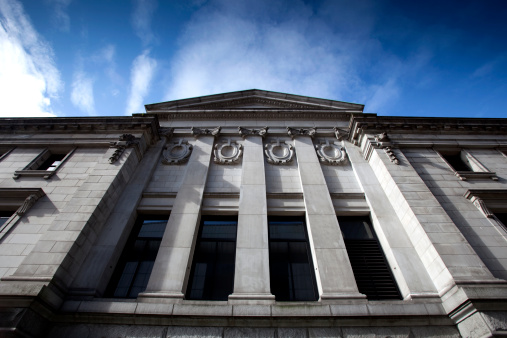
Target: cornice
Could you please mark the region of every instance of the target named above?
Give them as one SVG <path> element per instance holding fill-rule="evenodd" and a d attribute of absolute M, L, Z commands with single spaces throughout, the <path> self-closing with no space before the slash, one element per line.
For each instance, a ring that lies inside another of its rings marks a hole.
<path fill-rule="evenodd" d="M 69 118 L 12 118 L 0 119 L 0 134 L 7 134 L 63 134 L 71 136 L 78 134 L 120 134 L 141 132 L 147 134 L 154 141 L 160 139 L 159 131 L 159 125 L 157 116 L 144 116 L 140 117 L 91 117 Z M 91 143 L 99 141 L 96 138 L 91 140 Z M 61 141 L 59 140 L 48 140 L 46 137 L 45 141 Z M 81 142 L 80 138 L 74 141 Z M 25 140 L 29 143 L 31 140 Z M 22 140 L 18 140 L 22 143 Z"/>

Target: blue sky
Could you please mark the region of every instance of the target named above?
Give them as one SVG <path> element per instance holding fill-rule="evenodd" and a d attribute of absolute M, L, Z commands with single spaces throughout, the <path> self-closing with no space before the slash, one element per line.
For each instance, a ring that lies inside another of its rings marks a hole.
<path fill-rule="evenodd" d="M 507 0 L 383 1 L 364 0 L 344 1 L 254 0 L 250 1 L 226 0 L 164 1 L 150 0 L 0 0 L 0 117 L 45 116 L 96 116 L 129 115 L 145 111 L 143 104 L 254 88 L 366 104 L 365 112 L 381 115 L 471 117 L 507 117 Z"/>

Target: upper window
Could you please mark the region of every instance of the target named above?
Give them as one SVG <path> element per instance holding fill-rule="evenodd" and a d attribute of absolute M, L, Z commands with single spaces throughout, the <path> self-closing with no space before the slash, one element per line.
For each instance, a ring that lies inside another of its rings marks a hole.
<path fill-rule="evenodd" d="M 136 298 L 138 294 L 146 289 L 165 229 L 167 222 L 168 216 L 143 216 L 139 217 L 125 246 L 105 295 L 121 298 Z"/>
<path fill-rule="evenodd" d="M 392 274 L 371 224 L 369 217 L 365 216 L 358 217 L 350 216 L 339 216 L 338 220 L 344 239 L 347 251 L 356 281 L 359 291 L 367 296 L 368 300 L 393 299 L 402 299 Z"/>
<path fill-rule="evenodd" d="M 200 228 L 193 259 L 191 271 L 186 294 L 186 299 L 201 300 L 227 300 L 229 295 L 233 293 L 235 265 L 235 258 L 237 227 L 237 217 L 215 216 L 202 216 Z"/>
<path fill-rule="evenodd" d="M 311 256 L 311 254 L 304 217 L 269 217 L 268 221 L 269 235 L 269 252 L 270 280 L 271 292 L 274 294 L 277 301 L 315 301 L 319 299 Z"/>
<path fill-rule="evenodd" d="M 15 171 L 14 178 L 18 178 L 20 176 L 43 177 L 47 179 L 54 175 L 59 168 L 70 156 L 75 150 L 75 148 L 69 151 L 67 150 L 52 150 L 46 149 L 43 151 L 23 169 Z"/>
<path fill-rule="evenodd" d="M 491 172 L 474 157 L 471 153 L 466 150 L 462 149 L 463 150 L 439 150 L 438 152 L 444 160 L 451 168 L 456 176 L 463 180 L 474 178 L 490 178 L 494 180 L 499 180 L 495 172 Z"/>

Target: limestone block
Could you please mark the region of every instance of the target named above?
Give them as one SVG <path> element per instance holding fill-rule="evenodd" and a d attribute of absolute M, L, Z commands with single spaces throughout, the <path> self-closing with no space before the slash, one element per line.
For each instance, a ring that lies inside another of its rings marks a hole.
<path fill-rule="evenodd" d="M 171 326 L 167 328 L 167 338 L 202 338 L 222 338 L 224 329 L 221 327 L 183 327 Z"/>
<path fill-rule="evenodd" d="M 227 327 L 224 331 L 224 338 L 267 338 L 272 337 L 270 338 L 275 338 L 275 328 L 254 328 L 232 327 Z"/>

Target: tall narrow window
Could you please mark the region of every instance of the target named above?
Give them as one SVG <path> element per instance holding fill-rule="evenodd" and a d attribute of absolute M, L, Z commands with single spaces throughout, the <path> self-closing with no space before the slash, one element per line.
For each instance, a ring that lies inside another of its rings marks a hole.
<path fill-rule="evenodd" d="M 277 301 L 313 301 L 318 300 L 318 295 L 308 238 L 306 230 L 306 226 L 303 217 L 270 217 L 268 221 L 269 227 L 269 249 L 270 271 L 270 280 L 271 292 L 274 294 Z"/>
<path fill-rule="evenodd" d="M 186 294 L 186 299 L 201 300 L 227 300 L 229 295 L 233 293 L 235 265 L 235 258 L 237 227 L 237 217 L 211 216 L 203 216 L 202 218 L 192 264 L 191 272 Z"/>
<path fill-rule="evenodd" d="M 113 297 L 122 298 L 136 298 L 140 292 L 145 291 L 155 261 L 168 218 L 167 216 L 143 216 L 139 218 L 123 251 L 107 290 L 106 294 Z"/>
<path fill-rule="evenodd" d="M 473 171 L 469 166 L 463 159 L 463 156 L 461 151 L 453 153 L 442 153 L 442 157 L 452 166 L 455 171 Z"/>
<path fill-rule="evenodd" d="M 369 217 L 340 216 L 338 219 L 357 285 L 360 292 L 366 295 L 369 300 L 392 299 L 401 299 L 401 296 L 372 226 Z"/>

